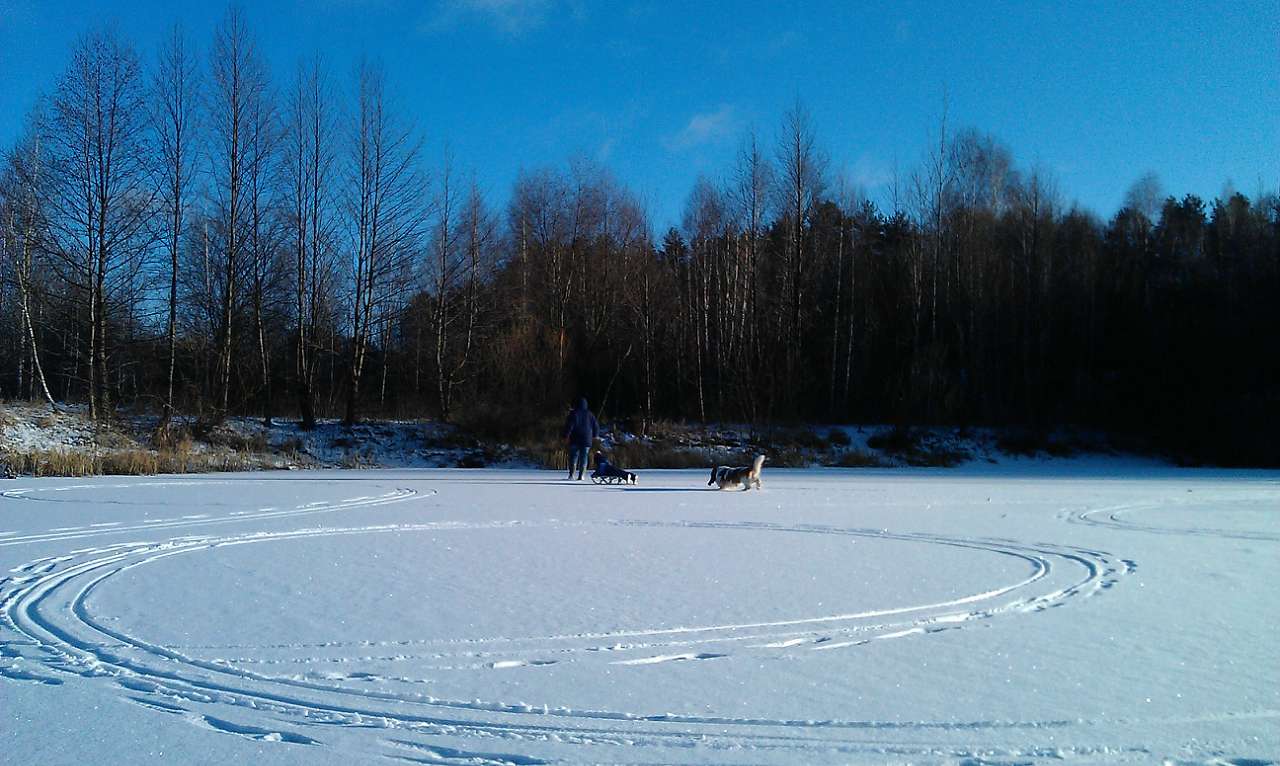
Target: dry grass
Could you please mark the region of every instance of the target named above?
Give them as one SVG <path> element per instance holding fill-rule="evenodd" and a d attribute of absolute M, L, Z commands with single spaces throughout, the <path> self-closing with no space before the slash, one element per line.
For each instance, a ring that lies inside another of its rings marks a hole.
<path fill-rule="evenodd" d="M 167 424 L 161 424 L 152 432 L 150 440 L 154 449 L 160 452 L 173 452 L 181 454 L 188 454 L 193 450 L 194 442 L 190 429 L 171 422 Z"/>
<path fill-rule="evenodd" d="M 374 453 L 372 447 L 367 447 L 363 449 L 351 449 L 345 451 L 339 463 L 342 468 L 354 469 L 375 467 Z"/>
<path fill-rule="evenodd" d="M 567 470 L 569 458 L 567 448 L 562 444 L 551 442 L 545 442 L 540 444 L 522 446 L 522 449 L 534 463 L 548 469 L 561 470 Z"/>
<path fill-rule="evenodd" d="M 268 438 L 265 432 L 260 431 L 249 434 L 240 433 L 230 429 L 215 429 L 208 434 L 206 440 L 211 446 L 222 447 L 238 452 L 245 452 L 260 453 L 268 451 L 269 447 Z"/>
<path fill-rule="evenodd" d="M 84 450 L 57 450 L 5 451 L 0 457 L 0 463 L 6 464 L 14 474 L 38 477 L 73 477 L 103 475 L 146 475 L 243 471 L 266 466 L 246 453 L 225 452 L 194 454 L 188 451 L 131 449 L 96 452 Z"/>
<path fill-rule="evenodd" d="M 251 433 L 242 433 L 221 422 L 199 419 L 181 427 L 196 441 L 201 441 L 212 447 L 219 447 L 238 452 L 253 452 L 260 453 L 269 451 L 268 434 L 262 430 L 257 430 Z"/>
<path fill-rule="evenodd" d="M 0 462 L 4 462 L 12 473 L 19 475 L 28 475 L 37 477 L 50 476 L 81 476 L 96 475 L 98 462 L 92 453 L 81 451 L 51 450 L 38 450 L 22 452 L 10 450 L 6 450 Z"/>
<path fill-rule="evenodd" d="M 292 437 L 279 444 L 278 451 L 287 461 L 295 464 L 307 460 L 310 456 L 305 454 L 305 446 L 303 440 L 297 437 Z"/>

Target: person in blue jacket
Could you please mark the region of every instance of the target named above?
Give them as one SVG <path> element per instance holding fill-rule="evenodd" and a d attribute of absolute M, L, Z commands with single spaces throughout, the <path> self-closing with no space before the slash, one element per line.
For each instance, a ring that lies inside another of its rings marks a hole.
<path fill-rule="evenodd" d="M 583 398 L 579 400 L 576 410 L 571 410 L 565 421 L 562 436 L 569 444 L 569 480 L 574 479 L 575 469 L 577 480 L 582 480 L 587 461 L 588 454 L 595 438 L 598 436 L 599 428 L 596 418 L 589 410 L 587 400 Z"/>

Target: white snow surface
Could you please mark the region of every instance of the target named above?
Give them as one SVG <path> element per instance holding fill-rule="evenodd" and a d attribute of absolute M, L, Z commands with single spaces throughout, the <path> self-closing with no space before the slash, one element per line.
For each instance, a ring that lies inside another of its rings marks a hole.
<path fill-rule="evenodd" d="M 702 471 L 645 471 L 636 487 L 599 487 L 545 471 L 386 470 L 8 481 L 0 486 L 0 759 L 11 764 L 156 763 L 352 764 L 728 763 L 737 764 L 908 763 L 1007 764 L 1028 762 L 1254 764 L 1280 759 L 1280 597 L 1280 472 L 1187 470 L 1097 460 L 928 470 L 769 470 L 762 491 L 714 491 Z"/>

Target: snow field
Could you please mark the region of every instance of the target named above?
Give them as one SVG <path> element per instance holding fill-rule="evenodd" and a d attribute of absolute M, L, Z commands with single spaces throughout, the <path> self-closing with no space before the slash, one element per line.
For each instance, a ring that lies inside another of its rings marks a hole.
<path fill-rule="evenodd" d="M 23 762 L 158 762 L 182 753 L 213 753 L 212 763 L 249 757 L 260 763 L 736 763 L 1229 762 L 1280 755 L 1280 661 L 1269 639 L 1280 615 L 1272 584 L 1280 573 L 1280 481 L 1276 474 L 1151 470 L 1138 474 L 969 471 L 767 471 L 761 493 L 707 490 L 701 471 L 649 471 L 639 487 L 598 487 L 535 471 L 385 471 L 104 480 L 27 480 L 0 492 L 0 685 L 11 724 L 0 729 L 0 746 Z M 40 725 L 79 710 L 83 737 Z"/>

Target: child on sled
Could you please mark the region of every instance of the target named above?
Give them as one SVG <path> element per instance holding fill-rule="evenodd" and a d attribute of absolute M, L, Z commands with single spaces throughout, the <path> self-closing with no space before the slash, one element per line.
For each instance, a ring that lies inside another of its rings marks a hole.
<path fill-rule="evenodd" d="M 637 474 L 620 468 L 609 463 L 603 452 L 596 451 L 595 456 L 596 467 L 590 477 L 593 482 L 599 484 L 611 484 L 620 483 L 637 484 Z"/>

